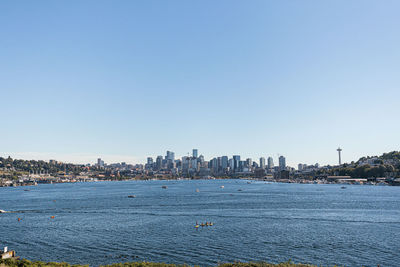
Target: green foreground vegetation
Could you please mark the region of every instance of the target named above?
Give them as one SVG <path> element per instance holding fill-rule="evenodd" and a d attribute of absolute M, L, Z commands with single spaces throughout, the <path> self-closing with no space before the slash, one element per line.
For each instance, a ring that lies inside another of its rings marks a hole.
<path fill-rule="evenodd" d="M 12 259 L 7 259 L 5 260 L 0 260 L 0 267 L 87 267 L 90 265 L 71 265 L 65 262 L 59 263 L 53 262 L 31 261 L 24 259 L 20 260 Z M 289 261 L 284 263 L 275 264 L 263 262 L 251 262 L 245 263 L 241 262 L 227 263 L 216 265 L 218 267 L 319 267 L 315 265 L 303 264 L 296 264 Z M 162 263 L 146 262 L 128 262 L 126 263 L 117 263 L 109 265 L 103 265 L 100 267 L 186 267 L 190 265 L 179 265 Z"/>

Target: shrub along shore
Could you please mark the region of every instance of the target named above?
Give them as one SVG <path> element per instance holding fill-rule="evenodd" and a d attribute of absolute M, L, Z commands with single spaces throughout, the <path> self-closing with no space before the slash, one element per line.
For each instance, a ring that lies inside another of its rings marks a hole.
<path fill-rule="evenodd" d="M 60 263 L 52 262 L 30 261 L 25 259 L 18 260 L 14 259 L 7 259 L 5 260 L 0 260 L 0 267 L 87 267 L 90 265 L 73 265 L 63 262 Z M 250 262 L 244 263 L 245 262 L 224 263 L 215 266 L 217 267 L 318 267 L 317 265 L 301 264 L 291 263 L 293 262 L 289 261 L 284 263 L 275 264 L 263 262 Z M 117 263 L 109 265 L 102 265 L 99 267 L 188 267 L 191 265 L 179 265 L 163 263 L 147 262 L 129 262 L 125 263 Z M 335 267 L 335 265 L 331 267 Z"/>

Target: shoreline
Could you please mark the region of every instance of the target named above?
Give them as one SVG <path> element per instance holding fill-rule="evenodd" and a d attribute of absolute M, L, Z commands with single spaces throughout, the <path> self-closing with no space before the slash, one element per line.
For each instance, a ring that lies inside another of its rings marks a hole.
<path fill-rule="evenodd" d="M 0 259 L 0 267 L 89 267 L 89 264 L 84 265 L 78 264 L 71 264 L 64 262 L 54 262 L 32 261 L 25 259 L 21 259 L 11 258 L 9 259 Z M 221 263 L 212 266 L 219 267 L 322 267 L 324 266 L 310 264 L 294 263 L 290 260 L 286 262 L 275 263 L 248 261 L 250 262 L 243 262 Z M 125 262 L 115 263 L 104 265 L 100 265 L 97 267 L 189 267 L 193 265 L 183 264 L 175 264 L 160 262 L 155 262 L 139 261 L 137 262 Z M 201 266 L 199 265 L 194 265 L 195 266 Z"/>
<path fill-rule="evenodd" d="M 135 181 L 180 181 L 203 180 L 237 180 L 262 182 L 271 183 L 298 184 L 321 184 L 344 185 L 359 185 L 382 186 L 399 186 L 400 184 L 393 184 L 386 182 L 362 182 L 356 180 L 362 180 L 358 178 L 338 181 L 328 181 L 324 179 L 309 180 L 303 179 L 285 179 L 263 178 L 252 177 L 234 178 L 229 178 L 225 177 L 221 178 L 217 177 L 213 178 L 185 178 L 179 177 L 173 178 L 171 177 L 166 179 L 155 178 L 141 179 L 122 179 L 118 180 L 112 179 L 92 180 L 88 181 L 57 181 L 34 183 L 28 183 L 5 185 L 0 184 L 0 188 L 14 187 L 25 187 L 36 186 L 42 184 L 53 184 L 76 183 L 83 183 L 106 182 L 112 182 Z"/>

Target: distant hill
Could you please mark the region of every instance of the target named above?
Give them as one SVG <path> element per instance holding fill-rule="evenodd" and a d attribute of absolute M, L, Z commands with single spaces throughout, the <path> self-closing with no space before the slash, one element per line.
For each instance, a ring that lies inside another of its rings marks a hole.
<path fill-rule="evenodd" d="M 389 177 L 399 177 L 400 173 L 400 151 L 393 151 L 391 152 L 385 153 L 380 156 L 369 156 L 360 158 L 357 162 L 353 162 L 350 164 L 345 164 L 332 170 L 332 174 L 341 175 L 347 175 L 356 178 Z"/>

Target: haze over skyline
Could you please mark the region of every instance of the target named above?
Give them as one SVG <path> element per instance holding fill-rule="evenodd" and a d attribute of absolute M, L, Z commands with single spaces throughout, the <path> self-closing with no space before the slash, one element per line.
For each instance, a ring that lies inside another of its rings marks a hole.
<path fill-rule="evenodd" d="M 302 163 L 338 164 L 337 147 L 343 147 L 342 162 L 350 162 L 366 155 L 376 155 L 399 149 L 400 81 L 400 30 L 400 1 L 206 1 L 4 1 L 0 2 L 0 101 L 2 114 L 0 137 L 0 155 L 28 159 L 53 159 L 76 163 L 94 163 L 98 156 L 109 162 L 144 163 L 147 156 L 164 155 L 167 150 L 174 151 L 178 158 L 196 148 L 208 159 L 217 156 L 238 154 L 245 158 L 273 157 L 277 161 L 277 154 L 284 155 L 290 167 Z"/>

